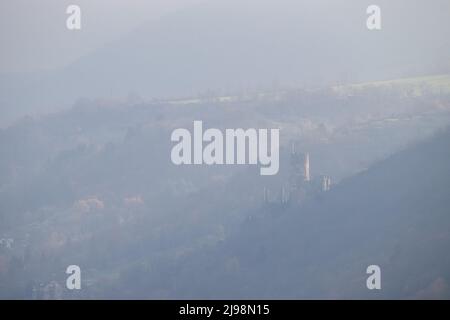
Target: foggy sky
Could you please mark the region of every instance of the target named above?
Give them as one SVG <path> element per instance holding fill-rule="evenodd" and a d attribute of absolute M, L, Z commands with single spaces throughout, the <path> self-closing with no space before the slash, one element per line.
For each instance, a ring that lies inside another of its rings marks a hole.
<path fill-rule="evenodd" d="M 92 52 L 110 42 L 119 38 L 146 21 L 160 18 L 167 14 L 199 3 L 212 2 L 220 2 L 220 0 L 71 0 L 3 0 L 0 4 L 0 44 L 2 49 L 0 53 L 0 73 L 9 72 L 23 72 L 58 68 L 69 64 L 79 58 Z M 420 16 L 410 12 L 406 1 L 394 1 L 389 5 L 402 7 L 402 16 L 398 16 L 397 11 L 395 21 L 383 20 L 387 24 L 402 24 L 409 20 L 427 26 L 435 24 L 439 17 L 447 14 L 448 2 L 444 1 L 437 1 L 420 12 Z M 270 2 L 273 9 L 288 4 L 291 9 L 310 7 L 326 16 L 333 16 L 333 9 L 327 6 L 331 3 L 327 1 L 260 1 L 251 3 L 258 6 L 264 2 Z M 67 18 L 66 9 L 69 4 L 78 4 L 82 10 L 82 31 L 68 31 L 65 24 Z M 254 10 L 243 3 L 237 1 L 234 7 L 238 10 Z M 339 1 L 333 4 L 342 7 L 347 7 L 354 2 Z M 367 1 L 361 1 L 362 7 L 373 2 Z M 411 5 L 418 3 L 428 3 L 425 1 L 414 1 Z M 385 3 L 381 0 L 373 3 Z M 409 37 L 418 36 L 409 33 Z M 364 11 L 360 19 L 364 19 Z M 383 18 L 388 13 L 384 11 Z M 427 37 L 434 37 L 430 33 Z"/>
<path fill-rule="evenodd" d="M 36 1 L 26 0 L 1 0 L 0 5 L 0 72 L 23 72 L 57 68 L 63 66 L 121 36 L 135 28 L 145 21 L 153 19 L 157 19 L 166 14 L 196 3 L 202 0 L 43 0 Z M 80 6 L 82 11 L 82 31 L 70 31 L 66 29 L 66 7 L 71 4 L 76 4 Z"/>

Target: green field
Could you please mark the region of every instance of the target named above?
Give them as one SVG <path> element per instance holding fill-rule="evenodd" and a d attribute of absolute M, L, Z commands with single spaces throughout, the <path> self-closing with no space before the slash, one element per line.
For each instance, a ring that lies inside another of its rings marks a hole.
<path fill-rule="evenodd" d="M 433 93 L 443 93 L 445 94 L 450 93 L 450 74 L 440 74 L 442 75 L 437 75 L 418 77 L 389 80 L 369 82 L 339 86 L 335 86 L 333 89 L 340 93 L 354 93 L 361 90 L 366 90 L 374 87 L 379 88 L 385 87 L 390 88 L 394 88 L 402 90 L 407 90 L 413 94 L 419 96 L 426 92 Z"/>

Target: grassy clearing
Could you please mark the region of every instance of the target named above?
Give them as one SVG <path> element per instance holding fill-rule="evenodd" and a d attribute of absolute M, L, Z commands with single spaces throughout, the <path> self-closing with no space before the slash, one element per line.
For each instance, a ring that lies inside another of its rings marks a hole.
<path fill-rule="evenodd" d="M 450 74 L 442 74 L 440 75 L 436 75 L 420 77 L 409 78 L 370 82 L 338 86 L 334 87 L 334 90 L 340 93 L 352 93 L 373 88 L 394 88 L 411 92 L 412 94 L 420 96 L 426 92 L 433 93 L 441 93 L 446 94 L 450 93 Z"/>

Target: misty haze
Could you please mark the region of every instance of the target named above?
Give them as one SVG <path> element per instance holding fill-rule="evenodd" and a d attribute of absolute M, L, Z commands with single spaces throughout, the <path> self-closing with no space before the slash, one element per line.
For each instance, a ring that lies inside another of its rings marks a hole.
<path fill-rule="evenodd" d="M 81 0 L 77 3 L 81 11 L 79 28 L 70 29 L 68 6 L 78 1 L 2 1 L 0 7 L 0 299 L 450 299 L 450 2 L 417 0 L 209 0 L 131 1 Z M 374 4 L 380 8 L 380 28 L 369 28 L 367 7 Z M 370 287 L 368 267 L 375 265 L 381 270 L 381 287 Z M 81 270 L 80 285 L 67 278 Z"/>

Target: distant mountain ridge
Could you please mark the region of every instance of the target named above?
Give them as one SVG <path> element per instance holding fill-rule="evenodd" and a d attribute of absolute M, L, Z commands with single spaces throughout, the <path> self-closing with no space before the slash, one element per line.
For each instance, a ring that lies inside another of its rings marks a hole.
<path fill-rule="evenodd" d="M 126 36 L 83 58 L 65 68 L 51 74 L 37 75 L 37 80 L 30 82 L 28 77 L 14 81 L 9 77 L 4 78 L 0 98 L 4 109 L 13 110 L 10 114 L 54 110 L 71 104 L 80 97 L 98 97 L 123 96 L 131 92 L 136 92 L 147 98 L 192 96 L 209 89 L 222 90 L 269 85 L 273 83 L 303 85 L 323 85 L 388 79 L 440 72 L 445 72 L 449 65 L 447 54 L 450 50 L 450 21 L 445 14 L 450 11 L 449 1 L 437 1 L 432 4 L 424 0 L 406 1 L 378 1 L 382 11 L 382 31 L 369 31 L 366 27 L 368 1 L 337 1 L 325 0 L 302 2 L 287 0 L 276 1 L 234 0 L 230 1 L 212 1 L 186 9 L 145 25 Z"/>
<path fill-rule="evenodd" d="M 450 131 L 446 131 L 423 143 L 396 154 L 366 171 L 349 179 L 325 194 L 301 207 L 295 206 L 283 214 L 277 212 L 263 218 L 258 218 L 264 211 L 258 210 L 251 213 L 253 217 L 238 233 L 231 236 L 215 251 L 193 257 L 183 263 L 189 266 L 190 278 L 203 280 L 195 286 L 187 279 L 176 279 L 185 285 L 175 296 L 184 298 L 201 296 L 205 292 L 210 292 L 214 298 L 374 298 L 436 298 L 450 298 L 450 261 L 447 257 L 447 251 L 450 244 L 450 183 L 448 179 L 450 150 Z M 366 285 L 366 268 L 373 264 L 380 265 L 382 272 L 382 290 L 367 290 Z"/>

